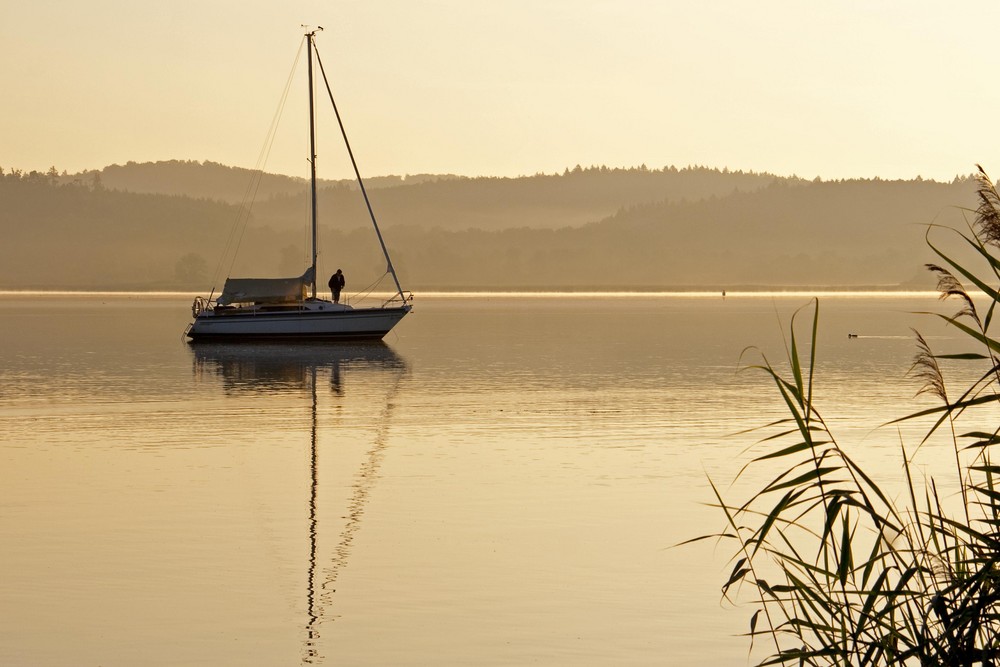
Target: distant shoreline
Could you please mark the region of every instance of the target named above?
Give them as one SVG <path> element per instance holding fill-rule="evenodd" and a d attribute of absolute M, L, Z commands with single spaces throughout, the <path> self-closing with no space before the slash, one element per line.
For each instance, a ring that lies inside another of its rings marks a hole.
<path fill-rule="evenodd" d="M 799 298 L 824 297 L 902 297 L 937 298 L 939 293 L 934 290 L 893 289 L 879 288 L 824 288 L 806 288 L 707 290 L 521 290 L 430 290 L 413 292 L 416 298 L 526 298 L 749 298 L 768 297 L 772 298 L 791 297 Z M 187 291 L 68 290 L 24 290 L 0 289 L 0 297 L 89 297 L 186 299 L 205 295 L 207 292 Z M 392 297 L 393 293 L 372 293 L 368 298 L 380 299 Z"/>

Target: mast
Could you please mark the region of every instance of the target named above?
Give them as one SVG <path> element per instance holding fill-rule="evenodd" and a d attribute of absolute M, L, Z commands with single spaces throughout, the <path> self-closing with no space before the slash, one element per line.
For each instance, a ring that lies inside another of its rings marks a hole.
<path fill-rule="evenodd" d="M 315 132 L 315 118 L 313 94 L 313 61 L 314 39 L 317 29 L 307 33 L 308 47 L 308 82 L 309 114 L 310 148 L 311 182 L 311 250 L 312 298 L 316 299 L 317 273 L 317 190 Z M 321 26 L 318 30 L 322 30 Z"/>

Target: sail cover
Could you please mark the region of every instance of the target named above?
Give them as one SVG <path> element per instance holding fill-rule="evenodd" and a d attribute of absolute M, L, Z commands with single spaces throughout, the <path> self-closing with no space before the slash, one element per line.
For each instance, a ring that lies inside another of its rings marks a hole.
<path fill-rule="evenodd" d="M 224 306 L 237 303 L 276 304 L 295 303 L 302 302 L 306 297 L 308 287 L 313 283 L 313 273 L 311 268 L 305 272 L 302 276 L 290 278 L 227 278 L 222 294 L 218 298 L 217 303 Z"/>

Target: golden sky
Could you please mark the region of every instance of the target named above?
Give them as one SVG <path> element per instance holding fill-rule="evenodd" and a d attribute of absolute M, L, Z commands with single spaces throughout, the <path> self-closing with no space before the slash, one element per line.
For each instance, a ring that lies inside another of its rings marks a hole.
<path fill-rule="evenodd" d="M 700 165 L 823 178 L 866 177 L 947 179 L 973 171 L 975 162 L 1000 172 L 1000 135 L 993 129 L 1000 106 L 995 43 L 1000 30 L 999 2 L 804 1 L 542 0 L 178 0 L 152 3 L 129 0 L 0 0 L 0 91 L 0 167 L 79 171 L 132 161 L 191 159 L 254 167 L 302 38 L 302 23 L 324 26 L 317 43 L 364 175 L 432 173 L 509 176 L 555 172 L 571 166 Z M 266 169 L 280 173 L 307 175 L 303 71 L 297 75 Z M 325 107 L 321 107 L 319 175 L 338 179 L 351 173 Z"/>

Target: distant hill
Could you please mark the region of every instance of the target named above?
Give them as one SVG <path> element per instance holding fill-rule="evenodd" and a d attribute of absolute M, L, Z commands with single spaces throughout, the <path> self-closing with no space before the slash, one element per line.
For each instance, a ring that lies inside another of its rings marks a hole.
<path fill-rule="evenodd" d="M 383 176 L 365 179 L 378 219 L 388 224 L 459 230 L 474 228 L 496 230 L 514 227 L 551 228 L 582 225 L 611 215 L 623 208 L 645 202 L 694 200 L 759 189 L 781 179 L 773 175 L 693 167 L 678 169 L 576 167 L 559 174 L 511 178 L 469 178 L 446 175 Z M 244 201 L 252 180 L 251 170 L 202 161 L 171 161 L 112 165 L 100 171 L 63 176 L 60 183 L 98 184 L 107 189 L 139 193 L 181 195 L 239 204 Z M 279 229 L 297 229 L 309 204 L 307 179 L 262 173 L 257 186 L 253 212 L 256 223 Z M 370 226 L 367 209 L 354 181 L 319 181 L 319 206 L 322 220 L 341 229 Z"/>
<path fill-rule="evenodd" d="M 782 179 L 772 175 L 693 167 L 681 169 L 670 167 L 654 171 L 645 168 L 613 169 L 603 167 L 577 168 L 560 174 L 531 176 L 515 178 L 478 178 L 428 181 L 381 189 L 371 195 L 379 220 L 388 224 L 457 231 L 472 229 L 493 231 L 512 228 L 554 229 L 579 226 L 600 220 L 628 207 L 644 203 L 694 201 L 762 188 Z M 343 188 L 332 188 L 321 191 L 320 209 L 325 219 L 347 228 L 368 225 L 366 211 L 356 194 Z M 257 213 L 262 223 L 288 216 L 287 203 L 274 199 L 261 206 Z"/>
<path fill-rule="evenodd" d="M 137 193 L 179 195 L 197 198 L 211 199 L 231 203 L 242 203 L 251 189 L 253 170 L 228 166 L 213 162 L 171 160 L 145 163 L 128 162 L 124 165 L 111 165 L 102 169 L 60 176 L 60 183 L 67 184 L 80 183 L 88 185 L 98 184 L 107 189 Z M 265 200 L 276 195 L 287 196 L 304 194 L 309 188 L 308 179 L 267 173 L 263 173 L 254 187 L 254 193 L 258 200 Z M 456 177 L 427 175 L 415 175 L 405 177 L 393 176 L 377 177 L 366 183 L 367 187 L 374 189 L 430 180 L 441 180 Z M 352 186 L 354 181 L 320 180 L 320 187 Z"/>
<path fill-rule="evenodd" d="M 958 207 L 974 201 L 974 184 L 970 179 L 953 182 L 854 180 L 810 183 L 776 183 L 764 189 L 694 202 L 662 202 L 633 207 L 583 227 L 554 230 L 511 229 L 494 232 L 473 231 L 412 234 L 406 229 L 394 230 L 394 240 L 402 246 L 398 263 L 415 271 L 413 279 L 442 289 L 453 283 L 487 288 L 624 289 L 713 289 L 819 287 L 934 288 L 933 279 L 923 279 L 922 265 L 933 258 L 923 239 L 928 223 L 963 225 Z"/>
<path fill-rule="evenodd" d="M 22 175 L 16 172 L 0 175 L 0 231 L 4 240 L 0 247 L 0 289 L 162 289 L 174 287 L 201 287 L 207 282 L 204 267 L 192 282 L 176 274 L 177 262 L 187 254 L 201 253 L 205 247 L 218 248 L 220 230 L 230 227 L 236 209 L 232 205 L 187 197 L 118 192 L 76 184 L 60 185 L 57 178 L 35 173 Z"/>
<path fill-rule="evenodd" d="M 370 193 L 398 271 L 409 289 L 737 289 L 741 287 L 909 286 L 931 256 L 923 241 L 927 223 L 963 225 L 956 207 L 974 203 L 972 180 L 955 178 L 954 182 L 858 180 L 819 182 L 701 168 L 652 170 L 595 168 L 513 179 L 457 178 L 388 184 Z M 244 233 L 232 234 L 241 209 L 219 197 L 131 192 L 107 187 L 103 179 L 68 178 L 52 171 L 47 174 L 0 173 L 0 289 L 185 289 L 206 291 L 227 275 L 296 275 L 306 267 L 306 198 L 277 191 L 257 206 Z M 324 275 L 338 266 L 347 272 L 350 292 L 374 283 L 385 269 L 358 193 L 341 183 L 323 189 L 320 270 Z M 227 243 L 241 247 L 235 264 L 219 264 Z"/>

